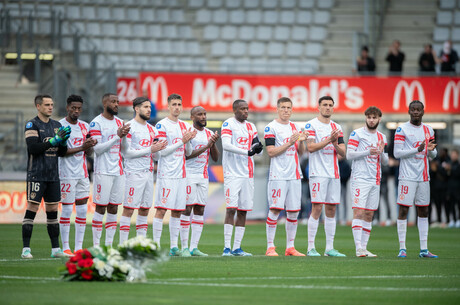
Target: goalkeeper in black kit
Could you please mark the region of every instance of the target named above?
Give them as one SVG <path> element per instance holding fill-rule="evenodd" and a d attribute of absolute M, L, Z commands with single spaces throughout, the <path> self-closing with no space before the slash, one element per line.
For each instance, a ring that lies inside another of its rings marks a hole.
<path fill-rule="evenodd" d="M 51 258 L 57 258 L 66 256 L 60 248 L 59 243 L 59 239 L 58 206 L 61 198 L 58 165 L 58 157 L 66 154 L 67 149 L 66 142 L 70 135 L 70 127 L 65 128 L 57 121 L 50 118 L 52 114 L 54 104 L 51 96 L 47 95 L 37 95 L 34 100 L 38 115 L 26 123 L 25 130 L 25 137 L 28 155 L 27 170 L 27 201 L 28 203 L 22 226 L 23 249 L 21 257 L 25 259 L 29 259 L 33 258 L 30 247 L 30 242 L 33 229 L 33 222 L 43 198 L 45 204 L 47 219 L 47 228 L 51 243 Z"/>

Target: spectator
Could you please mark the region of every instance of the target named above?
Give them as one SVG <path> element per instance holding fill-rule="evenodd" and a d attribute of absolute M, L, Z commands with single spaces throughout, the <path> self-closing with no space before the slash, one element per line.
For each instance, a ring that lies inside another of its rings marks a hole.
<path fill-rule="evenodd" d="M 420 54 L 419 61 L 419 71 L 422 73 L 426 72 L 431 73 L 435 72 L 436 62 L 436 54 L 434 50 L 432 49 L 432 45 L 430 44 L 425 44 L 424 47 L 424 52 Z"/>
<path fill-rule="evenodd" d="M 400 75 L 403 69 L 403 62 L 405 58 L 405 55 L 400 49 L 401 44 L 399 40 L 394 40 L 392 44 L 389 48 L 389 51 L 387 56 L 385 60 L 389 62 L 389 74 L 392 75 Z"/>
<path fill-rule="evenodd" d="M 361 49 L 361 54 L 357 58 L 357 69 L 360 74 L 369 75 L 373 75 L 375 71 L 376 67 L 375 62 L 373 58 L 369 56 L 369 50 L 367 46 L 363 46 Z"/>
<path fill-rule="evenodd" d="M 440 53 L 440 58 L 439 60 L 441 64 L 441 73 L 455 73 L 456 71 L 456 64 L 459 60 L 457 52 L 452 48 L 452 42 L 449 40 L 444 43 L 443 48 Z"/>

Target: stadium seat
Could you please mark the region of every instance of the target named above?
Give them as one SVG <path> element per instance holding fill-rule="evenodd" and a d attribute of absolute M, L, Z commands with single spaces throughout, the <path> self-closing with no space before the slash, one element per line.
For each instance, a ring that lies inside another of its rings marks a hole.
<path fill-rule="evenodd" d="M 460 11 L 455 11 L 454 16 L 454 24 L 456 25 L 460 25 Z"/>
<path fill-rule="evenodd" d="M 120 7 L 113 7 L 112 10 L 111 18 L 119 21 L 123 21 L 125 18 L 124 12 L 125 14 L 124 8 Z"/>
<path fill-rule="evenodd" d="M 313 8 L 314 6 L 314 0 L 299 0 L 299 8 L 303 9 L 304 8 Z"/>
<path fill-rule="evenodd" d="M 267 10 L 263 12 L 263 23 L 268 24 L 278 24 L 278 18 L 279 20 L 278 12 L 274 10 Z"/>
<path fill-rule="evenodd" d="M 251 41 L 248 47 L 248 52 L 249 56 L 254 57 L 258 57 L 264 55 L 265 51 L 265 44 L 261 42 Z"/>
<path fill-rule="evenodd" d="M 228 14 L 227 10 L 221 9 L 217 10 L 216 10 L 211 14 L 213 14 L 212 21 L 216 24 L 226 24 L 228 20 Z"/>
<path fill-rule="evenodd" d="M 327 32 L 326 28 L 322 27 L 311 27 L 310 30 L 310 39 L 313 41 L 323 41 L 325 38 L 326 40 Z"/>
<path fill-rule="evenodd" d="M 451 29 L 447 28 L 436 27 L 433 32 L 433 40 L 436 41 L 441 42 L 450 39 L 450 30 Z"/>
<path fill-rule="evenodd" d="M 232 58 L 228 57 L 224 57 L 219 60 L 219 71 L 222 72 L 227 72 L 231 70 L 234 65 L 234 61 Z"/>
<path fill-rule="evenodd" d="M 452 29 L 452 41 L 456 42 L 460 42 L 460 28 L 457 27 Z"/>
<path fill-rule="evenodd" d="M 440 8 L 445 9 L 454 9 L 456 6 L 456 0 L 440 0 Z"/>
<path fill-rule="evenodd" d="M 195 18 L 197 23 L 202 24 L 209 24 L 211 21 L 211 13 L 209 10 L 205 9 L 201 9 L 196 12 L 196 16 Z"/>
<path fill-rule="evenodd" d="M 206 40 L 213 40 L 218 38 L 219 36 L 219 27 L 214 25 L 208 25 L 204 27 L 203 34 L 203 38 Z"/>
<path fill-rule="evenodd" d="M 241 26 L 239 29 L 239 35 L 238 35 L 241 40 L 249 41 L 254 39 L 255 35 L 255 31 L 254 27 L 250 26 Z"/>
<path fill-rule="evenodd" d="M 159 40 L 158 47 L 159 53 L 165 55 L 169 55 L 174 52 L 173 51 L 172 49 L 170 40 L 161 40 L 160 42 Z"/>
<path fill-rule="evenodd" d="M 237 35 L 237 28 L 234 26 L 226 25 L 221 28 L 221 33 L 220 37 L 225 40 L 232 40 L 236 39 Z"/>
<path fill-rule="evenodd" d="M 158 24 L 151 24 L 147 26 L 147 29 L 148 37 L 162 38 L 163 37 L 163 33 L 162 26 Z"/>
<path fill-rule="evenodd" d="M 87 22 L 86 25 L 86 31 L 90 33 L 93 36 L 99 36 L 101 34 L 100 27 L 99 23 L 95 22 Z"/>
<path fill-rule="evenodd" d="M 146 22 L 150 22 L 155 21 L 155 14 L 153 9 L 148 7 L 143 7 L 141 11 L 141 19 Z"/>
<path fill-rule="evenodd" d="M 328 11 L 315 11 L 313 16 L 313 20 L 315 24 L 326 25 L 330 22 L 330 12 Z"/>
<path fill-rule="evenodd" d="M 296 1 L 294 0 L 283 0 L 281 1 L 280 2 L 280 7 L 283 8 L 291 9 L 295 7 L 296 3 Z"/>
<path fill-rule="evenodd" d="M 309 11 L 299 11 L 296 13 L 296 17 L 295 21 L 299 24 L 304 24 L 306 25 L 311 23 L 312 21 L 312 13 Z"/>
<path fill-rule="evenodd" d="M 188 53 L 185 42 L 182 40 L 173 40 L 171 43 L 171 45 L 172 53 L 178 55 L 184 55 L 188 54 Z"/>
<path fill-rule="evenodd" d="M 132 33 L 131 34 L 130 24 L 128 23 L 118 23 L 117 26 L 117 32 L 116 34 L 123 37 L 131 37 Z"/>
<path fill-rule="evenodd" d="M 223 0 L 208 0 L 207 2 L 207 6 L 210 8 L 219 8 L 223 7 Z"/>
<path fill-rule="evenodd" d="M 144 45 L 144 48 L 150 53 L 154 54 L 158 54 L 158 48 L 156 40 L 147 40 Z"/>
<path fill-rule="evenodd" d="M 227 50 L 227 45 L 225 42 L 219 41 L 213 41 L 211 45 L 211 56 L 216 57 L 220 57 L 225 55 Z"/>
<path fill-rule="evenodd" d="M 241 0 L 225 0 L 225 7 L 230 8 L 239 8 L 241 5 Z"/>
<path fill-rule="evenodd" d="M 322 1 L 318 1 L 318 8 L 325 9 L 329 9 L 333 7 L 334 5 L 334 0 L 320 0 Z"/>
<path fill-rule="evenodd" d="M 188 6 L 192 8 L 202 8 L 205 4 L 205 0 L 188 0 Z"/>
<path fill-rule="evenodd" d="M 262 21 L 262 14 L 260 10 L 250 10 L 246 11 L 246 23 L 251 24 L 260 24 Z"/>
<path fill-rule="evenodd" d="M 268 26 L 260 26 L 258 27 L 257 28 L 256 35 L 256 39 L 259 40 L 267 40 L 265 41 L 271 40 L 272 36 L 272 28 Z"/>
<path fill-rule="evenodd" d="M 265 59 L 261 58 L 257 58 L 251 61 L 251 72 L 260 74 L 269 72 L 269 65 L 267 61 Z"/>
<path fill-rule="evenodd" d="M 245 22 L 245 12 L 242 10 L 231 10 L 229 16 L 229 22 L 236 25 L 239 25 Z"/>
<path fill-rule="evenodd" d="M 168 24 L 163 26 L 163 36 L 167 38 L 178 38 L 177 28 L 176 25 Z"/>
<path fill-rule="evenodd" d="M 190 26 L 188 25 L 182 25 L 178 27 L 178 33 L 180 38 L 185 39 L 189 39 L 193 38 L 192 30 Z"/>
<path fill-rule="evenodd" d="M 187 41 L 186 43 L 186 47 L 188 51 L 188 55 L 189 54 L 193 56 L 201 55 L 201 52 L 199 43 L 196 41 Z"/>
<path fill-rule="evenodd" d="M 308 29 L 306 27 L 294 26 L 291 31 L 291 39 L 295 41 L 305 41 L 307 38 L 308 33 Z"/>
<path fill-rule="evenodd" d="M 91 6 L 84 6 L 80 9 L 82 9 L 82 13 L 81 15 L 83 19 L 92 20 L 94 20 L 96 17 L 95 7 Z"/>
<path fill-rule="evenodd" d="M 285 26 L 276 26 L 274 32 L 274 39 L 279 40 L 287 40 L 290 36 L 290 32 L 289 27 Z"/>
<path fill-rule="evenodd" d="M 80 19 L 80 7 L 78 6 L 71 5 L 67 6 L 66 18 L 67 17 L 69 19 Z"/>
<path fill-rule="evenodd" d="M 264 9 L 276 8 L 277 4 L 277 0 L 263 0 L 261 4 Z"/>
<path fill-rule="evenodd" d="M 267 52 L 268 56 L 273 57 L 278 57 L 283 55 L 284 53 L 284 44 L 279 42 L 270 42 L 267 47 Z"/>
<path fill-rule="evenodd" d="M 171 9 L 170 12 L 170 19 L 167 21 L 173 23 L 180 24 L 185 23 L 186 20 L 185 19 L 184 11 L 181 9 Z"/>
<path fill-rule="evenodd" d="M 289 42 L 287 45 L 286 50 L 285 52 L 287 56 L 292 57 L 299 57 L 303 54 L 304 44 L 300 43 Z"/>
<path fill-rule="evenodd" d="M 171 18 L 170 19 L 169 9 L 160 8 L 155 11 L 155 20 L 162 23 L 166 23 L 170 22 Z"/>
<path fill-rule="evenodd" d="M 131 21 L 138 21 L 140 18 L 140 12 L 138 8 L 128 8 L 127 11 L 127 19 Z"/>
<path fill-rule="evenodd" d="M 437 14 L 436 23 L 439 25 L 448 25 L 452 24 L 453 19 L 452 12 L 448 11 L 438 11 Z"/>
<path fill-rule="evenodd" d="M 141 23 L 137 24 L 133 24 L 132 28 L 133 34 L 134 35 L 138 37 L 147 37 L 147 32 L 145 24 Z"/>
<path fill-rule="evenodd" d="M 309 43 L 306 46 L 306 48 L 305 52 L 307 56 L 312 57 L 318 57 L 322 55 L 323 51 L 323 49 L 322 44 L 318 43 Z"/>
<path fill-rule="evenodd" d="M 233 56 L 238 57 L 243 56 L 247 53 L 246 44 L 246 43 L 239 41 L 234 41 L 230 43 L 229 49 L 230 55 Z"/>
<path fill-rule="evenodd" d="M 280 12 L 279 22 L 280 24 L 291 25 L 295 19 L 295 12 L 291 10 L 285 10 Z"/>
<path fill-rule="evenodd" d="M 258 8 L 259 6 L 259 0 L 254 0 L 246 1 L 248 0 L 244 1 L 243 0 L 243 4 L 245 8 Z"/>
<path fill-rule="evenodd" d="M 237 61 L 236 60 L 234 66 L 235 72 L 243 73 L 247 73 L 251 71 L 250 64 L 251 66 L 251 61 L 247 58 L 242 58 Z"/>

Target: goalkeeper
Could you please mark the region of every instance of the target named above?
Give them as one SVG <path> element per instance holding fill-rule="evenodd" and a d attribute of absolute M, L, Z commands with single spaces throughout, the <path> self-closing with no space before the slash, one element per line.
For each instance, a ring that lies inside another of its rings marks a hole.
<path fill-rule="evenodd" d="M 37 95 L 34 100 L 38 115 L 34 118 L 26 123 L 25 130 L 25 138 L 28 152 L 27 173 L 27 201 L 28 203 L 22 226 L 22 230 L 23 248 L 21 257 L 25 259 L 29 259 L 33 258 L 30 247 L 30 242 L 33 229 L 33 222 L 42 200 L 44 200 L 47 218 L 47 229 L 51 242 L 51 258 L 57 258 L 66 256 L 60 248 L 59 241 L 58 204 L 61 198 L 58 164 L 58 156 L 65 156 L 67 149 L 66 142 L 70 135 L 70 127 L 63 128 L 60 123 L 50 118 L 52 114 L 54 104 L 51 96 L 47 95 Z"/>

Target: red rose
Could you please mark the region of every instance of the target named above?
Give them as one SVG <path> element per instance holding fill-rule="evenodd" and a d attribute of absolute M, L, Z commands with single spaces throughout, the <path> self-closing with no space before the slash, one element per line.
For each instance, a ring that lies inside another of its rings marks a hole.
<path fill-rule="evenodd" d="M 69 260 L 69 262 L 75 263 L 79 260 L 78 259 L 76 255 L 74 256 L 72 256 Z"/>
<path fill-rule="evenodd" d="M 75 274 L 77 270 L 77 266 L 75 264 L 68 262 L 67 261 L 66 265 L 69 275 Z"/>
<path fill-rule="evenodd" d="M 78 266 L 82 268 L 90 268 L 93 264 L 93 260 L 90 258 L 86 258 L 88 259 L 82 259 L 79 261 L 78 262 Z"/>
<path fill-rule="evenodd" d="M 86 249 L 85 249 L 81 251 L 81 254 L 83 258 L 92 258 L 92 256 L 90 252 Z"/>
<path fill-rule="evenodd" d="M 93 270 L 89 269 L 88 270 L 84 270 L 81 275 L 83 279 L 87 280 L 91 280 L 93 277 Z"/>
<path fill-rule="evenodd" d="M 76 262 L 82 259 L 82 255 L 81 253 L 83 252 L 79 252 L 75 254 L 72 258 L 74 262 Z"/>

